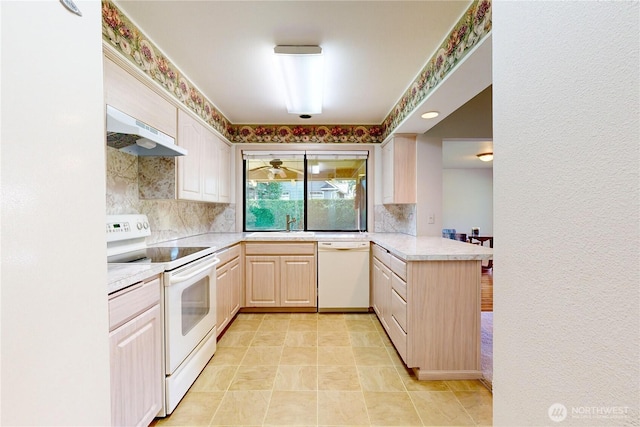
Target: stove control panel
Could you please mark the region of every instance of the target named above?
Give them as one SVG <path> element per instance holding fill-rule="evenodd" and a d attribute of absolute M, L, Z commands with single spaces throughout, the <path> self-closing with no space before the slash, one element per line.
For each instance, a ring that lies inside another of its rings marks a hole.
<path fill-rule="evenodd" d="M 149 222 L 147 216 L 142 214 L 129 214 L 127 215 L 107 215 L 106 229 L 107 237 L 107 242 L 127 240 L 148 237 L 151 233 Z"/>

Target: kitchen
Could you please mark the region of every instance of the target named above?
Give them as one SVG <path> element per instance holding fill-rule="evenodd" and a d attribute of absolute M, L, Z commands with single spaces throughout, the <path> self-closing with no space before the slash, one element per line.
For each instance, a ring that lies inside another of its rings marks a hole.
<path fill-rule="evenodd" d="M 179 199 L 185 199 L 183 188 L 185 185 L 182 177 L 190 175 L 186 171 L 188 166 L 189 156 L 185 158 L 179 157 L 176 159 L 175 164 L 167 160 L 156 160 L 141 156 L 136 159 L 127 154 L 123 154 L 115 149 L 110 142 L 108 147 L 107 152 L 109 160 L 107 163 L 107 192 L 108 200 L 128 201 L 130 203 L 141 203 L 138 205 L 128 206 L 124 203 L 117 203 L 112 205 L 108 201 L 108 213 L 113 214 L 144 210 L 144 204 L 149 199 L 160 198 L 162 203 L 170 206 L 178 204 L 170 200 L 176 193 Z M 380 162 L 384 163 L 385 153 L 382 154 L 382 160 L 380 160 L 380 153 L 375 154 L 375 146 L 370 146 L 363 144 L 355 144 L 341 143 L 339 147 L 333 147 L 325 144 L 321 152 L 311 144 L 307 143 L 304 144 L 300 143 L 296 144 L 297 152 L 292 152 L 290 147 L 288 151 L 284 151 L 276 145 L 264 143 L 260 144 L 259 148 L 253 147 L 249 144 L 243 143 L 234 144 L 233 152 L 226 155 L 237 158 L 232 169 L 239 171 L 246 167 L 240 161 L 241 157 L 246 162 L 247 186 L 249 180 L 259 180 L 259 171 L 269 167 L 270 173 L 275 174 L 279 172 L 270 172 L 274 168 L 283 168 L 277 170 L 283 175 L 288 171 L 297 171 L 305 167 L 302 163 L 298 164 L 294 163 L 290 159 L 298 153 L 303 154 L 306 152 L 306 158 L 308 162 L 313 162 L 316 157 L 325 158 L 324 163 L 326 163 L 326 156 L 340 154 L 340 158 L 352 156 L 359 156 L 364 161 L 369 158 L 368 167 L 362 169 L 362 174 L 366 177 L 369 172 L 376 179 L 380 180 L 381 174 L 374 172 L 382 167 L 375 162 Z M 315 309 L 316 305 L 315 300 L 315 279 L 311 284 L 313 291 L 303 292 L 295 291 L 295 301 L 287 298 L 282 293 L 282 301 L 277 302 L 281 298 L 274 296 L 274 292 L 267 292 L 268 301 L 262 299 L 266 291 L 256 289 L 259 284 L 254 284 L 253 272 L 255 268 L 258 276 L 270 275 L 270 264 L 266 264 L 266 268 L 263 264 L 254 264 L 253 259 L 260 263 L 267 262 L 266 258 L 260 257 L 264 255 L 280 254 L 282 261 L 277 262 L 298 262 L 305 257 L 311 258 L 312 268 L 316 269 L 315 249 L 312 243 L 305 245 L 310 249 L 303 249 L 300 243 L 299 250 L 305 252 L 296 252 L 294 258 L 291 247 L 291 244 L 273 245 L 269 249 L 266 245 L 250 244 L 247 240 L 256 238 L 251 234 L 239 238 L 234 242 L 230 243 L 230 248 L 234 248 L 242 239 L 246 242 L 240 247 L 243 254 L 246 254 L 246 265 L 243 256 L 240 257 L 240 280 L 243 275 L 242 271 L 244 270 L 246 285 L 241 284 L 241 293 L 245 292 L 246 296 L 233 304 L 235 307 L 239 306 L 241 310 L 249 310 L 253 307 L 311 307 Z M 118 27 L 114 28 L 111 27 L 105 24 L 105 54 L 107 58 L 105 60 L 106 102 L 111 106 L 127 112 L 135 111 L 137 106 L 141 99 L 149 98 L 148 105 L 153 105 L 153 109 L 149 108 L 139 110 L 136 117 L 150 125 L 170 134 L 175 134 L 175 124 L 172 120 L 168 120 L 166 127 L 162 127 L 163 123 L 158 121 L 152 122 L 145 120 L 141 115 L 148 114 L 152 109 L 155 116 L 162 116 L 161 112 L 165 109 L 164 105 L 167 105 L 166 109 L 169 110 L 168 103 L 153 94 L 147 94 L 146 86 L 136 90 L 136 82 L 121 71 L 128 68 L 130 74 L 135 74 L 135 67 L 132 69 L 131 65 L 122 60 L 114 51 L 122 48 L 122 40 L 118 39 L 114 34 L 123 33 Z M 461 361 L 456 373 L 452 372 L 444 373 L 448 370 L 440 368 L 440 373 L 427 374 L 431 369 L 419 362 L 418 349 L 415 356 L 409 356 L 408 350 L 399 350 L 403 358 L 414 357 L 413 367 L 422 367 L 423 371 L 418 378 L 423 379 L 435 378 L 448 379 L 456 379 L 478 378 L 480 374 L 476 365 L 478 362 L 470 363 Z M 198 149 L 198 145 L 192 145 L 184 139 L 190 135 L 202 135 L 206 138 L 210 133 L 197 124 L 192 122 L 183 112 L 179 104 L 178 117 L 177 139 L 179 144 L 188 149 Z M 456 315 L 457 321 L 467 325 L 455 334 L 464 337 L 475 328 L 479 327 L 477 320 L 473 315 L 474 309 L 466 311 L 472 316 L 465 320 L 461 320 L 465 317 Z M 168 224 L 172 216 L 159 214 L 156 210 L 151 209 L 148 213 L 152 230 L 155 230 L 155 224 Z M 403 137 L 394 139 L 393 146 L 396 151 L 402 149 L 405 145 L 415 151 L 420 149 L 413 138 Z M 475 338 L 465 340 L 469 349 L 467 350 L 454 350 L 454 352 L 461 351 L 469 354 L 462 357 L 465 361 L 467 357 L 475 358 L 471 354 L 477 354 L 477 338 L 478 332 L 474 332 Z M 169 397 L 174 394 L 169 384 L 166 389 L 167 401 L 166 410 L 162 413 L 168 415 L 175 409 L 179 398 L 173 400 Z M 464 254 L 458 248 L 445 249 L 445 252 L 440 252 L 438 256 L 444 255 L 447 258 L 432 258 L 435 259 L 449 259 L 449 257 L 457 257 L 451 259 L 467 259 L 465 258 L 459 258 Z M 169 238 L 173 238 L 186 237 L 173 230 L 174 236 L 164 234 L 162 238 L 153 234 L 149 237 L 147 243 L 160 242 Z M 373 209 L 373 193 L 365 194 L 359 199 L 369 205 L 360 207 L 372 213 Z M 468 251 L 468 256 L 481 256 L 481 250 L 477 247 L 466 245 L 455 244 Z M 173 377 L 177 375 L 185 377 L 184 371 L 179 366 L 177 371 L 167 371 L 167 384 L 171 383 Z M 245 186 L 239 179 L 231 180 L 231 183 L 235 181 L 236 193 L 236 201 L 244 197 L 239 189 Z M 438 301 L 437 305 L 457 305 L 463 308 L 464 304 L 461 296 L 458 300 L 452 299 L 449 304 L 444 300 Z M 217 242 L 217 237 L 215 234 L 208 238 L 210 244 L 206 245 L 199 243 L 193 246 L 217 246 L 218 250 L 225 247 L 211 242 Z M 267 154 L 265 159 L 271 159 L 266 166 L 262 166 L 262 157 L 257 157 L 258 150 L 263 153 L 267 150 L 274 150 L 274 152 Z M 205 357 L 199 362 L 200 368 L 194 368 L 190 382 L 196 381 L 195 378 L 206 362 Z M 163 183 L 168 181 L 168 185 L 161 185 L 168 188 L 168 194 L 158 196 L 158 183 Z M 121 16 L 117 19 L 109 19 L 109 22 L 121 22 L 121 25 L 130 27 L 132 24 L 128 23 L 124 17 Z M 298 216 L 299 224 L 295 227 L 299 227 L 307 221 L 307 217 L 312 221 L 311 215 L 313 211 L 311 209 L 305 218 Z M 324 289 L 321 280 L 318 284 L 319 301 L 322 305 L 322 298 Z M 118 12 L 110 6 L 106 4 L 107 12 L 107 16 L 112 17 Z M 412 187 L 409 180 L 407 184 L 402 184 L 397 188 L 402 188 L 407 195 L 411 195 L 407 190 Z M 398 168 L 401 172 L 406 173 L 407 169 L 404 164 L 405 160 L 401 158 Z M 407 325 L 400 319 L 401 326 L 397 326 L 397 330 L 399 334 L 404 334 L 401 329 L 407 330 Z M 194 194 L 197 192 L 188 192 L 186 199 L 194 198 L 205 197 L 201 194 Z M 229 194 L 228 188 L 221 191 L 222 185 L 220 184 L 217 192 L 213 191 L 210 194 Z M 114 172 L 114 169 L 125 171 L 129 171 L 131 174 L 127 180 L 122 174 Z M 403 343 L 406 339 L 408 344 L 397 344 L 401 346 L 407 346 L 410 341 L 408 337 L 404 339 L 400 335 L 396 339 Z M 245 220 L 238 215 L 239 209 L 236 209 L 237 224 L 243 224 Z M 364 220 L 370 220 L 369 228 L 372 228 L 373 216 L 364 214 Z M 195 189 L 200 188 L 204 187 L 198 184 L 197 178 L 190 187 Z M 183 239 L 179 239 L 175 244 L 186 245 L 192 245 Z M 410 200 L 398 199 L 397 201 L 392 200 L 391 203 L 410 203 Z M 218 179 L 214 178 L 213 182 L 228 183 L 229 179 Z M 202 116 L 208 110 L 206 100 L 204 106 L 200 111 Z M 367 304 L 358 308 L 366 309 L 370 306 L 368 296 L 365 296 Z M 293 274 L 302 274 L 306 277 L 314 277 L 315 273 L 294 273 Z M 318 260 L 321 260 L 326 255 L 318 249 Z M 185 75 L 179 78 L 190 86 L 191 84 Z M 237 230 L 240 226 L 236 226 L 226 230 L 217 230 L 231 232 Z M 368 294 L 368 280 L 365 282 L 366 288 L 359 292 Z M 194 354 L 193 359 L 189 359 L 184 362 L 188 365 L 190 360 L 196 361 L 199 357 Z M 265 182 L 275 182 L 277 177 L 271 176 Z M 437 255 L 432 253 L 424 254 L 416 253 L 417 256 L 427 256 Z M 219 137 L 214 134 L 209 137 L 215 141 L 219 141 Z M 260 236 L 265 240 L 272 240 L 273 236 L 266 233 L 269 237 Z M 411 265 L 406 267 L 409 275 L 419 273 L 411 273 L 412 269 Z M 460 347 L 461 343 L 452 343 L 449 344 L 454 348 Z M 384 256 L 378 255 L 377 259 L 381 260 L 381 267 L 384 262 Z M 398 274 L 407 281 L 407 272 Z M 161 57 L 160 51 L 155 50 L 154 57 Z M 144 46 L 153 48 L 150 42 L 144 42 Z M 277 161 L 272 159 L 275 157 L 281 157 L 284 161 Z M 283 264 L 283 268 L 289 268 L 294 264 Z M 322 275 L 323 270 L 318 263 L 318 272 Z M 297 287 L 297 284 L 286 285 L 283 283 L 279 286 L 288 286 Z M 148 190 L 145 188 L 150 181 L 152 189 Z M 390 328 L 397 323 L 389 322 L 387 327 Z M 165 283 L 165 292 L 172 288 Z M 171 302 L 165 298 L 165 305 L 170 306 Z M 376 184 L 377 188 L 383 187 L 383 192 L 385 192 L 384 185 Z M 119 194 L 118 189 L 124 189 L 126 193 Z M 207 241 L 204 234 L 199 242 Z M 296 240 L 300 238 L 300 234 L 296 234 L 293 239 Z M 361 230 L 366 230 L 366 224 L 362 224 Z M 240 172 L 237 172 L 233 175 L 240 178 Z M 445 248 L 432 248 L 438 251 L 442 251 Z M 419 326 L 409 326 L 409 329 L 414 328 L 422 328 Z M 168 63 L 167 67 L 169 70 L 174 66 Z M 137 57 L 135 53 L 129 56 L 134 59 Z M 130 165 L 131 162 L 135 163 L 137 160 L 138 166 Z M 108 120 L 107 127 L 108 132 L 111 128 Z M 323 231 L 316 226 L 311 229 L 316 230 Z M 254 252 L 254 246 L 256 251 L 266 250 L 268 252 Z M 158 171 L 167 169 L 165 173 L 158 173 Z M 389 260 L 384 268 L 390 267 Z M 223 160 L 223 163 L 229 163 L 231 160 Z M 247 223 L 247 231 L 256 230 L 248 228 L 248 220 Z M 385 311 L 388 309 L 382 308 L 377 311 Z M 126 88 L 126 90 L 118 90 L 119 87 Z M 124 401 L 130 401 L 131 399 L 125 397 Z M 175 116 L 174 112 L 166 116 Z M 387 254 L 390 260 L 395 258 Z M 200 149 L 200 154 L 207 151 Z M 438 236 L 437 240 L 441 241 L 438 230 Z M 447 250 L 453 250 L 454 252 L 446 253 Z M 429 323 L 434 324 L 439 322 L 430 321 Z M 181 395 L 187 391 L 183 388 Z M 215 162 L 219 159 L 215 158 L 211 161 Z M 332 225 L 329 230 L 336 229 Z M 165 281 L 169 280 L 165 273 Z M 414 309 L 410 309 L 407 313 L 411 313 Z M 243 215 L 249 215 L 249 210 Z M 483 254 L 489 255 L 488 250 Z M 389 179 L 385 180 L 383 177 L 383 182 L 389 181 Z M 474 298 L 470 294 L 467 298 Z M 166 341 L 175 341 L 167 338 Z M 299 151 L 303 149 L 307 150 L 305 152 Z M 283 132 L 281 127 L 278 132 Z M 313 164 L 308 166 L 313 169 Z M 347 256 L 345 251 L 342 256 Z M 284 270 L 280 275 L 285 275 Z M 211 113 L 211 119 L 215 115 Z M 143 154 L 146 150 L 140 150 Z M 318 164 L 318 170 L 320 170 L 320 164 Z M 222 209 L 228 209 L 224 205 Z M 336 174 L 341 175 L 337 170 Z M 316 152 L 311 152 L 315 148 Z M 150 174 L 154 178 L 149 178 Z M 279 228 L 284 229 L 284 225 Z M 318 244 L 319 249 L 322 244 Z M 476 264 L 475 268 L 480 268 Z M 286 278 L 282 278 L 284 283 Z M 279 293 L 275 291 L 275 296 Z M 411 155 L 408 150 L 409 158 Z M 195 167 L 200 166 L 196 163 Z M 436 192 L 439 196 L 440 191 Z M 171 350 L 167 349 L 168 354 Z M 183 92 L 189 92 L 184 89 Z M 197 129 L 193 132 L 191 129 Z M 352 229 L 349 231 L 358 231 Z M 463 371 L 469 371 L 464 374 Z M 233 205 L 228 208 L 232 209 Z M 142 46 L 142 42 L 138 43 Z M 191 100 L 195 99 L 191 96 Z M 209 117 L 205 115 L 203 118 Z M 319 135 L 319 131 L 315 135 Z M 142 210 L 139 206 L 143 206 Z M 321 240 L 319 236 L 317 240 Z M 233 312 L 231 317 L 233 320 Z M 168 318 L 168 314 L 164 315 Z M 120 148 L 124 150 L 127 148 Z M 397 195 L 394 197 L 401 197 Z M 474 258 L 467 258 L 470 260 Z M 406 261 L 399 261 L 403 263 Z"/>
<path fill-rule="evenodd" d="M 107 344 L 96 332 L 108 330 L 105 301 L 99 300 L 97 288 L 86 286 L 87 282 L 105 282 L 103 240 L 104 195 L 96 194 L 95 187 L 104 186 L 104 152 L 85 144 L 88 134 L 100 140 L 104 123 L 103 108 L 89 99 L 101 99 L 101 63 L 101 42 L 95 33 L 100 21 L 99 5 L 82 2 L 84 20 L 73 20 L 65 15 L 57 18 L 58 30 L 69 26 L 69 31 L 58 31 L 51 38 L 51 16 L 58 16 L 59 4 L 51 2 L 41 11 L 31 5 L 2 3 L 3 35 L 23 33 L 18 26 L 26 21 L 12 19 L 29 14 L 31 36 L 11 45 L 3 44 L 3 99 L 23 99 L 24 93 L 51 93 L 55 103 L 41 98 L 37 110 L 51 113 L 42 115 L 42 127 L 30 127 L 25 120 L 33 115 L 16 102 L 12 111 L 3 108 L 2 182 L 3 186 L 3 312 L 2 424 L 109 424 Z M 60 58 L 67 54 L 71 65 L 78 66 L 73 52 L 66 50 L 71 45 L 91 54 L 84 55 L 86 71 L 94 67 L 94 74 L 63 73 L 64 66 L 49 71 L 48 76 L 63 86 L 53 86 L 43 81 L 41 72 L 18 61 L 7 63 L 4 58 L 19 58 L 28 53 L 49 63 L 60 63 Z M 505 383 L 505 394 L 496 389 L 496 415 L 503 420 L 542 419 L 532 413 L 514 414 L 503 404 L 522 395 L 511 387 L 517 383 L 521 392 L 529 389 L 516 378 Z M 536 167 L 535 157 L 523 161 L 502 146 L 509 161 L 526 171 Z M 23 328 L 6 329 L 6 324 L 21 325 L 25 314 L 39 324 L 28 329 L 33 339 L 25 342 Z M 509 237 L 509 229 L 503 230 L 503 245 L 520 242 L 524 224 L 518 223 L 518 232 Z M 617 142 L 623 148 L 630 134 L 629 128 L 613 129 L 607 128 L 608 135 L 621 135 Z M 54 279 L 56 289 L 15 287 L 11 283 L 44 283 Z M 624 324 L 630 320 L 615 307 L 603 303 L 609 316 Z M 519 77 L 498 73 L 508 64 L 499 63 L 494 68 L 494 84 Z M 538 264 L 545 254 L 532 248 L 522 266 Z M 505 117 L 516 114 L 521 124 L 528 120 L 514 110 L 501 112 L 500 129 L 508 129 Z M 507 205 L 503 197 L 520 193 L 511 188 L 496 199 L 496 213 Z M 51 44 L 66 47 L 55 50 L 55 58 L 42 49 L 49 37 Z M 27 163 L 24 154 L 28 147 L 44 148 L 54 143 L 57 151 L 32 150 Z M 68 224 L 73 217 L 79 220 L 77 229 L 56 228 L 56 224 Z M 95 251 L 77 251 L 86 241 L 97 242 Z M 51 130 L 57 126 L 75 131 L 52 137 Z M 529 180 L 553 183 L 553 177 L 528 175 Z M 46 178 L 37 172 L 25 178 L 24 171 L 35 171 L 36 166 L 47 170 Z M 501 190 L 506 185 L 505 176 L 497 174 L 495 183 Z M 78 272 L 66 269 L 63 277 L 61 267 L 83 265 Z M 30 84 L 8 84 L 18 75 Z M 517 315 L 505 308 L 504 314 L 518 324 Z M 613 370 L 625 366 L 625 358 L 607 368 Z M 618 160 L 633 163 L 634 157 L 618 154 Z M 620 106 L 617 110 L 622 118 L 633 112 Z M 555 350 L 569 354 L 574 342 Z M 616 24 L 629 15 L 604 18 Z M 508 209 L 527 210 L 528 202 L 524 202 Z M 508 291 L 505 295 L 517 306 L 518 297 Z M 528 325 L 528 334 L 539 334 L 536 326 Z M 601 200 L 611 200 L 616 194 L 602 193 Z M 66 207 L 78 206 L 78 199 L 83 200 L 81 212 Z M 74 189 L 73 194 L 59 191 L 64 185 Z M 45 353 L 39 352 L 33 343 L 46 346 Z M 600 265 L 600 255 L 593 255 L 593 265 Z M 509 360 L 520 355 L 519 351 L 509 351 Z M 16 225 L 23 225 L 24 234 L 16 234 Z M 87 36 L 78 39 L 79 24 Z M 628 349 L 627 344 L 617 342 L 613 347 Z M 631 243 L 621 240 L 615 242 L 623 248 Z M 49 220 L 43 222 L 39 215 L 46 211 Z M 515 48 L 508 53 L 524 59 Z M 499 21 L 505 29 L 513 30 L 506 21 Z M 532 147 L 545 145 L 531 138 Z M 632 34 L 638 23 L 628 22 Z M 67 119 L 59 121 L 61 111 L 65 111 Z M 88 387 L 95 392 L 87 394 L 80 391 Z M 52 366 L 70 367 L 64 370 L 51 369 Z M 517 11 L 502 9 L 507 13 L 518 15 Z M 565 11 L 564 18 L 570 18 L 572 11 Z M 628 181 L 623 181 L 620 188 L 628 188 Z M 25 364 L 31 369 L 14 369 Z M 624 41 L 625 33 L 615 33 Z M 99 319 L 91 313 L 104 313 Z M 568 244 L 558 240 L 559 248 Z M 42 268 L 27 268 L 35 263 Z M 567 55 L 579 55 L 567 49 Z M 81 308 L 74 301 L 84 301 Z M 545 102 L 554 103 L 551 95 Z M 588 359 L 580 363 L 589 367 Z M 501 373 L 497 363 L 496 377 Z M 517 273 L 509 269 L 505 275 Z M 621 396 L 616 402 L 626 402 Z M 77 87 L 86 89 L 79 94 Z M 68 338 L 71 331 L 76 339 Z"/>

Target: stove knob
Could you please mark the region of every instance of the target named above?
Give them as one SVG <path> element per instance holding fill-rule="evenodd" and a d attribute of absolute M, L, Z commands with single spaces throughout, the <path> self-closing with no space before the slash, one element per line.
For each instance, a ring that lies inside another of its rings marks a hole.
<path fill-rule="evenodd" d="M 138 222 L 137 224 L 137 228 L 138 230 L 142 230 L 143 226 L 141 222 Z"/>
<path fill-rule="evenodd" d="M 144 229 L 148 229 L 149 227 L 148 221 L 147 223 L 146 220 L 143 224 Z"/>

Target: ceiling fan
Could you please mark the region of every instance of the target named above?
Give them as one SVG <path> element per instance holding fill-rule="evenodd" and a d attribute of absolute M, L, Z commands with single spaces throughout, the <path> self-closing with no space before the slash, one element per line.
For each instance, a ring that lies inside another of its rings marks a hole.
<path fill-rule="evenodd" d="M 288 167 L 282 166 L 283 162 L 279 159 L 273 159 L 269 162 L 269 166 L 262 166 L 254 168 L 249 170 L 251 172 L 255 172 L 261 170 L 266 170 L 268 173 L 268 178 L 271 180 L 278 176 L 286 180 L 287 176 L 286 172 L 289 171 L 297 174 L 302 176 L 302 171 Z"/>

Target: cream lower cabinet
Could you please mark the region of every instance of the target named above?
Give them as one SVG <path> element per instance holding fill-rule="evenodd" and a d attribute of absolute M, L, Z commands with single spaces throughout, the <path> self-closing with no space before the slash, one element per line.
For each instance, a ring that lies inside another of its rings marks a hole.
<path fill-rule="evenodd" d="M 245 243 L 245 263 L 246 307 L 268 307 L 275 308 L 298 307 L 317 307 L 315 243 Z"/>
<path fill-rule="evenodd" d="M 147 281 L 130 287 L 109 296 L 110 331 L 109 335 L 111 375 L 111 402 L 112 426 L 148 426 L 162 408 L 162 391 L 164 375 L 162 367 L 162 324 L 160 308 L 160 280 L 157 276 Z"/>
<path fill-rule="evenodd" d="M 225 330 L 239 310 L 241 306 L 243 298 L 242 265 L 240 261 L 241 249 L 241 245 L 236 245 L 232 247 L 216 253 L 221 262 L 216 270 L 217 275 L 216 286 L 216 315 L 217 319 L 216 323 L 218 336 Z"/>
<path fill-rule="evenodd" d="M 419 261 L 405 262 L 374 243 L 372 250 L 373 261 L 372 304 L 377 315 L 400 356 L 408 367 L 413 368 L 420 380 L 470 379 L 481 378 L 480 361 L 480 291 L 481 261 Z"/>

